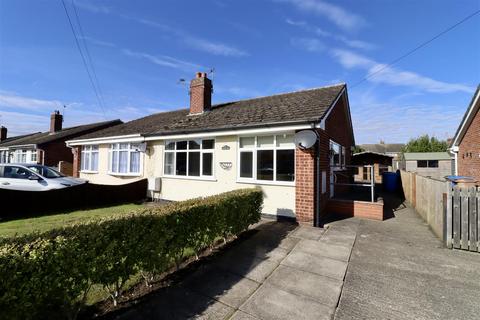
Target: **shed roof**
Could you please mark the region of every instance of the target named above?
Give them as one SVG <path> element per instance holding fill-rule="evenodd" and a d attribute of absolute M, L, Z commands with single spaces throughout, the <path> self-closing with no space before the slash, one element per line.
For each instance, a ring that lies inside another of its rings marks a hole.
<path fill-rule="evenodd" d="M 403 154 L 406 161 L 421 160 L 452 160 L 452 156 L 447 152 L 426 152 L 422 153 L 420 152 L 416 152 L 414 153 L 405 153 Z"/>

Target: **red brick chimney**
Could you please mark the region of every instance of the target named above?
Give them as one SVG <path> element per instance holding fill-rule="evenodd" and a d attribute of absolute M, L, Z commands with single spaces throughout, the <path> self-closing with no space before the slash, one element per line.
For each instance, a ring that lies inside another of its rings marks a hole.
<path fill-rule="evenodd" d="M 196 74 L 196 78 L 192 79 L 190 86 L 190 114 L 200 114 L 206 111 L 211 110 L 211 101 L 212 89 L 213 89 L 211 80 L 207 78 L 207 73 L 197 72 Z"/>
<path fill-rule="evenodd" d="M 7 138 L 7 128 L 3 126 L 1 126 L 0 129 L 0 142 L 6 140 Z"/>
<path fill-rule="evenodd" d="M 54 113 L 51 114 L 50 129 L 50 133 L 54 133 L 58 131 L 62 130 L 63 117 L 58 110 L 55 110 Z"/>

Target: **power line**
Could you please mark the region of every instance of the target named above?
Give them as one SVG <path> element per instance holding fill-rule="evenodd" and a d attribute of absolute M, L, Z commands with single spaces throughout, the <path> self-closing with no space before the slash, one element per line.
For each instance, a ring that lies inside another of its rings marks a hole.
<path fill-rule="evenodd" d="M 370 78 L 388 68 L 422 48 L 426 46 L 440 37 L 445 34 L 472 18 L 476 15 L 480 13 L 480 10 L 477 10 L 463 19 L 451 26 L 436 35 L 428 40 L 422 43 L 413 49 L 404 54 L 385 65 L 376 71 L 368 75 L 350 87 L 353 88 L 359 85 Z"/>
<path fill-rule="evenodd" d="M 83 30 L 78 13 L 74 0 L 71 1 L 74 11 L 77 23 L 79 27 L 80 33 L 82 38 L 82 42 L 84 46 L 88 60 L 89 60 L 90 65 L 96 85 L 97 88 L 103 105 L 105 108 L 105 102 L 102 90 L 101 89 L 100 83 L 98 79 L 96 71 L 88 48 Z"/>
<path fill-rule="evenodd" d="M 72 32 L 77 46 L 77 48 L 81 56 L 84 66 L 93 89 L 99 105 L 102 111 L 105 118 L 106 118 L 106 116 L 104 108 L 98 92 L 87 64 L 85 57 L 82 51 L 72 22 L 66 6 L 64 0 L 62 0 L 62 3 Z"/>

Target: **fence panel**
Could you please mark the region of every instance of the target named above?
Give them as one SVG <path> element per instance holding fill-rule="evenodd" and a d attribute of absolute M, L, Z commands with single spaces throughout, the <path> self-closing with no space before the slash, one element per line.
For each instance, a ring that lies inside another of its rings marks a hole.
<path fill-rule="evenodd" d="M 465 189 L 456 188 L 450 188 L 447 196 L 446 225 L 447 234 L 446 241 L 447 247 L 472 251 L 480 252 L 480 234 L 480 216 L 479 212 L 480 206 L 480 189 L 475 188 Z M 451 229 L 452 234 L 449 233 Z"/>

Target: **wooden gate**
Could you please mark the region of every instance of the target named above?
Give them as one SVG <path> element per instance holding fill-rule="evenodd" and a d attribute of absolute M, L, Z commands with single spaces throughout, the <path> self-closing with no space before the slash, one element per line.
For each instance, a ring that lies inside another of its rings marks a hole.
<path fill-rule="evenodd" d="M 479 212 L 480 206 L 480 188 L 475 188 L 461 189 L 457 187 L 450 188 L 447 195 L 446 214 L 446 234 L 446 241 L 447 247 L 472 251 L 480 252 L 480 216 Z"/>

